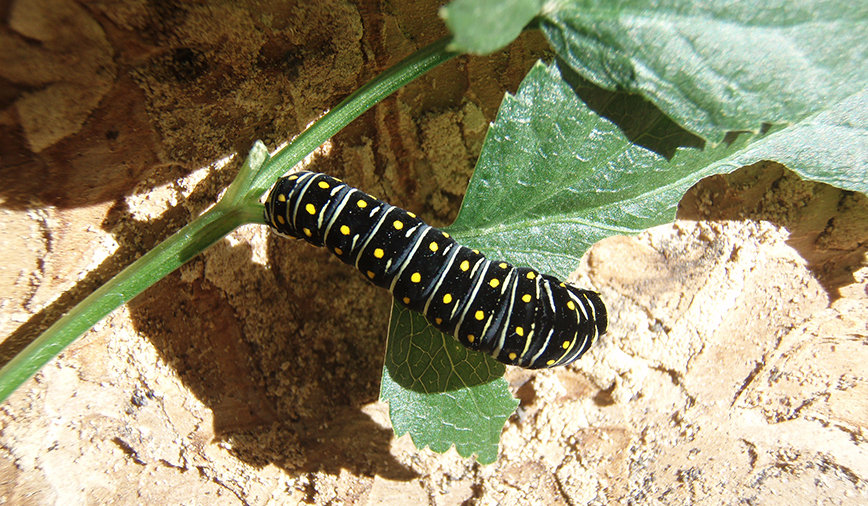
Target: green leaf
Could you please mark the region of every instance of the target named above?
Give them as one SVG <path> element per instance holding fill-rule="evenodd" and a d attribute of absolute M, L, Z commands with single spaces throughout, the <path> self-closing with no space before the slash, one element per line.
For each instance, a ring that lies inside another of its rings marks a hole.
<path fill-rule="evenodd" d="M 701 0 L 623 0 L 602 2 L 566 1 L 551 4 L 554 8 L 544 13 L 540 26 L 557 53 L 582 76 L 602 87 L 642 94 L 685 128 L 717 143 L 729 131 L 759 131 L 763 123 L 790 123 L 799 121 L 868 86 L 868 11 L 864 3 L 847 0 L 767 0 L 761 1 Z"/>
<path fill-rule="evenodd" d="M 828 109 L 767 137 L 752 145 L 742 153 L 727 162 L 731 165 L 740 166 L 751 164 L 761 160 L 772 160 L 782 163 L 805 179 L 826 183 L 836 187 L 868 194 L 868 91 L 863 91 L 846 98 Z"/>
<path fill-rule="evenodd" d="M 706 165 L 704 158 L 718 159 L 738 147 L 732 145 L 705 153 L 694 149 L 680 149 L 679 154 L 691 154 L 699 163 L 673 164 L 660 155 L 631 142 L 616 125 L 602 118 L 578 100 L 572 88 L 562 80 L 557 68 L 537 64 L 529 73 L 515 97 L 505 96 L 496 121 L 489 130 L 484 147 L 459 215 L 449 231 L 464 244 L 481 250 L 493 258 L 504 259 L 518 265 L 532 266 L 542 271 L 564 278 L 578 266 L 581 257 L 592 244 L 610 235 L 633 234 L 673 219 L 677 202 L 684 192 L 702 176 L 693 173 Z"/>
<path fill-rule="evenodd" d="M 478 248 L 491 258 L 503 259 L 517 265 L 529 265 L 562 278 L 577 267 L 581 256 L 591 244 L 614 234 L 632 234 L 672 220 L 682 195 L 702 177 L 731 171 L 764 158 L 782 161 L 807 178 L 865 192 L 868 178 L 868 93 L 857 93 L 830 108 L 788 128 L 777 127 L 764 134 L 742 134 L 711 149 L 678 148 L 670 160 L 629 140 L 621 129 L 585 106 L 556 68 L 537 64 L 528 74 L 515 97 L 507 96 L 488 135 L 458 218 L 448 230 L 465 246 Z M 382 393 L 395 417 L 400 416 L 400 435 L 409 430 L 417 443 L 423 441 L 438 452 L 471 441 L 489 448 L 497 446 L 496 431 L 488 424 L 469 429 L 465 417 L 478 415 L 475 399 L 504 395 L 490 390 L 505 387 L 501 382 L 479 382 L 479 367 L 445 359 L 462 351 L 453 338 L 432 330 L 421 315 L 397 309 L 401 321 L 391 326 Z M 439 418 L 432 420 L 432 406 L 460 395 L 474 400 L 454 412 L 437 411 Z M 408 382 L 389 377 L 396 371 L 406 371 L 416 384 L 428 386 L 402 394 L 397 389 Z M 440 362 L 404 359 L 411 355 L 394 350 L 412 346 L 424 351 L 424 355 Z M 646 121 L 650 130 L 660 123 L 652 117 Z M 452 383 L 445 389 L 440 386 L 446 374 Z M 502 405 L 501 419 L 508 416 L 509 405 Z M 498 419 L 490 412 L 485 412 L 486 422 Z M 441 430 L 442 426 L 462 427 L 452 432 Z M 454 389 L 455 384 L 466 384 L 468 388 Z M 471 451 L 458 449 L 463 456 Z"/>
<path fill-rule="evenodd" d="M 516 408 L 518 402 L 510 396 L 502 376 L 506 367 L 483 354 L 472 352 L 460 345 L 456 340 L 433 329 L 424 319 L 413 318 L 411 311 L 394 304 L 388 345 L 380 397 L 390 405 L 390 418 L 396 435 L 410 434 L 417 448 L 428 446 L 434 451 L 444 453 L 454 444 L 459 454 L 466 457 L 476 454 L 480 463 L 493 463 L 497 456 L 500 433 L 506 420 Z"/>
<path fill-rule="evenodd" d="M 455 37 L 450 47 L 451 50 L 481 55 L 492 53 L 507 45 L 515 39 L 529 22 L 540 12 L 542 4 L 541 0 L 456 0 L 440 10 L 440 14 Z"/>

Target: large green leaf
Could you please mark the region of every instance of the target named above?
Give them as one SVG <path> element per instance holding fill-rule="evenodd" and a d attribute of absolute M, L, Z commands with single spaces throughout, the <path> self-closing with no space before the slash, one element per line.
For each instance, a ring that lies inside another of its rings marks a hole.
<path fill-rule="evenodd" d="M 678 148 L 670 160 L 630 141 L 618 127 L 585 106 L 556 68 L 538 64 L 528 74 L 515 97 L 507 96 L 489 133 L 457 221 L 448 230 L 465 245 L 479 249 L 491 257 L 529 266 L 563 277 L 577 267 L 581 255 L 596 241 L 615 234 L 630 234 L 673 220 L 678 201 L 689 188 L 704 176 L 728 172 L 761 159 L 782 160 L 807 178 L 865 192 L 868 173 L 868 96 L 860 92 L 797 124 L 761 135 L 744 133 L 726 143 L 708 149 Z M 397 435 L 410 431 L 416 443 L 442 452 L 454 442 L 463 456 L 497 446 L 497 434 L 492 425 L 510 415 L 513 405 L 504 401 L 483 405 L 478 400 L 492 396 L 501 400 L 503 384 L 492 380 L 497 370 L 462 353 L 454 339 L 431 329 L 421 315 L 395 307 L 384 372 L 382 398 L 389 403 Z M 440 408 L 447 403 L 455 402 L 449 410 Z"/>
<path fill-rule="evenodd" d="M 497 121 L 492 125 L 458 217 L 449 230 L 461 243 L 518 265 L 526 265 L 563 278 L 576 268 L 582 255 L 595 242 L 612 235 L 637 233 L 645 229 L 672 220 L 682 194 L 704 175 L 703 168 L 744 146 L 749 136 L 736 143 L 708 150 L 680 149 L 672 162 L 657 153 L 631 142 L 616 125 L 602 118 L 576 98 L 574 90 L 562 80 L 557 68 L 538 64 L 529 73 L 516 96 L 506 96 L 501 106 Z"/>
<path fill-rule="evenodd" d="M 718 143 L 730 131 L 759 131 L 764 123 L 795 123 L 868 87 L 868 5 L 863 1 L 839 0 L 568 0 L 547 3 L 540 12 L 539 25 L 557 54 L 585 78 L 601 87 L 641 94 L 679 124 L 702 137 Z M 486 10 L 488 1 L 457 0 L 443 11 L 461 49 L 474 53 L 487 53 L 506 45 L 519 33 L 515 24 L 529 17 L 537 3 L 528 0 L 503 3 L 495 10 Z"/>
<path fill-rule="evenodd" d="M 763 123 L 794 123 L 868 86 L 868 6 L 864 1 L 838 0 L 701 0 L 610 0 L 604 1 L 565 1 L 544 15 L 540 26 L 557 53 L 583 76 L 602 87 L 640 93 L 688 130 L 715 141 L 721 140 L 726 132 L 740 130 L 759 131 Z"/>
<path fill-rule="evenodd" d="M 835 104 L 829 104 L 828 109 L 812 116 L 792 126 L 764 138 L 725 162 L 735 168 L 762 160 L 773 160 L 785 165 L 803 178 L 828 184 L 844 189 L 868 194 L 868 89 L 854 94 Z"/>

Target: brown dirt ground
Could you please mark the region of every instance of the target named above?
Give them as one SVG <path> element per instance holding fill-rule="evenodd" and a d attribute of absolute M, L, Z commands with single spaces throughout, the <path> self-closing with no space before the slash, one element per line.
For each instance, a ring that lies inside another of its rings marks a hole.
<path fill-rule="evenodd" d="M 323 251 L 274 237 L 262 226 L 245 226 L 98 324 L 0 406 L 0 502 L 7 504 L 432 504 L 865 504 L 868 500 L 868 376 L 863 365 L 868 361 L 868 198 L 802 180 L 777 164 L 763 163 L 700 182 L 682 201 L 678 221 L 633 237 L 613 237 L 594 246 L 574 277 L 583 285 L 597 287 L 609 303 L 612 325 L 601 343 L 575 366 L 533 373 L 513 368 L 506 376 L 522 406 L 504 427 L 500 459 L 487 467 L 449 452 L 440 456 L 392 435 L 385 406 L 377 400 L 390 299 Z M 0 59 L 0 238 L 0 355 L 4 361 L 103 281 L 214 202 L 238 169 L 239 157 L 257 137 L 273 146 L 292 136 L 379 71 L 444 33 L 433 3 L 182 2 L 32 0 L 1 2 Z M 458 58 L 388 99 L 340 133 L 313 157 L 314 166 L 443 225 L 453 219 L 487 127 L 505 91 L 514 91 L 529 66 L 547 50 L 539 37 L 528 33 L 506 50 L 487 58 Z"/>

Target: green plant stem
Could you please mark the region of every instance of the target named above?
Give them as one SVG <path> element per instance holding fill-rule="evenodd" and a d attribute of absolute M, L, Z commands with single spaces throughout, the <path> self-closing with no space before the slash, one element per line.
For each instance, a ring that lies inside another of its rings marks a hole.
<path fill-rule="evenodd" d="M 351 121 L 399 88 L 433 68 L 457 55 L 445 49 L 452 38 L 444 38 L 420 50 L 383 73 L 348 97 L 271 158 L 267 156 L 264 146 L 257 141 L 242 169 L 219 203 L 126 268 L 78 304 L 0 369 L 0 403 L 77 338 L 110 313 L 203 251 L 243 223 L 262 223 L 262 207 L 258 200 L 273 184 L 275 180 Z"/>
<path fill-rule="evenodd" d="M 261 220 L 261 208 L 249 208 L 219 209 L 215 207 L 186 226 L 130 265 L 78 304 L 11 360 L 0 371 L 0 399 L 4 400 L 19 386 L 76 339 L 116 308 L 130 300 L 242 224 Z"/>

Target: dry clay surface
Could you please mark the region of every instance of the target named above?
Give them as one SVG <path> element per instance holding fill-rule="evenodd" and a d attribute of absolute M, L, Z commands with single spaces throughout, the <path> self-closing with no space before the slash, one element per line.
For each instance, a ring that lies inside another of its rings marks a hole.
<path fill-rule="evenodd" d="M 424 504 L 578 504 L 623 501 L 674 504 L 690 501 L 773 503 L 784 497 L 796 504 L 813 504 L 818 498 L 836 504 L 864 504 L 866 467 L 865 436 L 868 385 L 861 366 L 866 354 L 866 283 L 864 270 L 833 300 L 788 242 L 789 232 L 768 222 L 741 221 L 721 222 L 680 221 L 634 237 L 613 237 L 593 247 L 579 277 L 601 290 L 612 311 L 610 333 L 575 367 L 532 373 L 512 369 L 507 376 L 523 405 L 504 429 L 502 455 L 494 466 L 478 466 L 473 460 L 416 450 L 407 438 L 391 438 L 385 406 L 375 401 L 356 406 L 336 405 L 306 415 L 316 420 L 311 428 L 302 413 L 291 423 L 274 419 L 288 393 L 252 386 L 239 359 L 245 339 L 216 336 L 232 331 L 221 320 L 254 327 L 252 306 L 265 308 L 276 328 L 281 324 L 273 293 L 285 289 L 265 263 L 274 242 L 261 227 L 247 226 L 177 276 L 171 286 L 192 285 L 172 315 L 145 293 L 147 312 L 150 323 L 199 336 L 181 351 L 182 335 L 166 345 L 127 308 L 118 311 L 61 356 L 3 406 L 5 497 L 12 503 L 45 504 L 75 502 L 236 503 L 390 504 L 409 500 Z M 223 391 L 231 400 L 199 399 L 189 365 L 197 365 L 196 375 L 229 384 Z M 327 373 L 301 380 L 287 361 L 279 365 L 294 379 L 289 391 L 326 388 Z M 248 294 L 233 316 L 205 293 L 206 285 L 228 300 Z M 74 244 L 89 244 L 95 256 L 110 236 L 95 232 Z M 3 252 L 6 260 L 45 253 L 39 247 Z M 39 213 L 18 215 L 20 223 L 40 223 Z M 39 245 L 36 225 L 22 236 Z M 332 286 L 326 297 L 341 298 L 340 290 Z M 174 320 L 192 320 L 189 330 Z M 353 371 L 351 360 L 336 367 Z M 357 375 L 348 381 L 372 382 Z"/>
<path fill-rule="evenodd" d="M 632 238 L 614 237 L 592 248 L 583 275 L 602 291 L 612 310 L 610 333 L 576 367 L 533 373 L 512 369 L 507 376 L 523 404 L 504 429 L 501 456 L 494 465 L 481 466 L 450 451 L 444 455 L 415 449 L 408 437 L 389 437 L 387 407 L 378 402 L 318 414 L 318 425 L 293 432 L 307 420 L 218 434 L 215 410 L 197 398 L 178 369 L 134 326 L 129 309 L 120 309 L 61 356 L 9 400 L 3 407 L 3 497 L 12 504 L 132 503 L 191 504 L 402 504 L 604 504 L 614 502 L 681 504 L 688 502 L 772 504 L 784 497 L 791 504 L 865 504 L 868 460 L 864 443 L 868 397 L 868 384 L 862 366 L 866 352 L 866 279 L 844 288 L 842 297 L 833 302 L 786 241 L 788 233 L 768 223 L 747 221 L 726 223 L 680 222 Z M 254 286 L 238 280 L 264 270 L 250 258 L 230 271 L 211 271 L 209 264 L 224 264 L 231 250 L 207 253 L 199 273 L 183 272 L 181 282 L 237 284 L 237 290 L 262 291 L 261 278 Z M 248 226 L 231 237 L 258 256 L 269 241 L 261 229 Z M 201 355 L 236 354 L 204 338 L 187 351 Z M 253 460 L 247 438 L 257 438 L 271 449 Z M 225 331 L 206 324 L 215 314 L 183 315 L 210 328 L 199 336 Z M 296 388 L 315 388 L 320 379 L 314 376 Z M 261 402 L 276 403 L 277 395 L 264 391 Z M 317 435 L 310 442 L 298 435 L 311 431 Z M 238 417 L 257 418 L 263 414 L 236 413 Z M 265 412 L 281 409 L 275 405 L 259 407 Z"/>
<path fill-rule="evenodd" d="M 800 180 L 778 165 L 761 164 L 702 182 L 684 198 L 678 221 L 633 237 L 612 237 L 591 248 L 573 280 L 601 292 L 611 311 L 611 329 L 587 356 L 571 367 L 533 373 L 511 368 L 506 377 L 521 406 L 504 428 L 499 460 L 486 467 L 453 452 L 435 454 L 391 433 L 386 406 L 377 401 L 390 300 L 324 251 L 275 237 L 262 226 L 245 226 L 102 321 L 0 406 L 0 501 L 10 504 L 357 504 L 361 505 L 616 504 L 868 504 L 868 372 L 868 270 L 864 268 L 868 218 L 866 197 Z M 0 356 L 5 360 L 96 286 L 213 202 L 238 168 L 239 157 L 256 137 L 276 146 L 383 68 L 443 34 L 434 4 L 409 2 L 400 7 L 338 2 L 295 4 L 88 2 L 33 0 L 4 3 L 0 130 L 0 198 Z M 513 90 L 545 44 L 527 36 L 492 58 L 460 58 L 379 105 L 317 152 L 313 165 L 441 225 L 453 218 L 486 129 L 505 90 Z"/>

